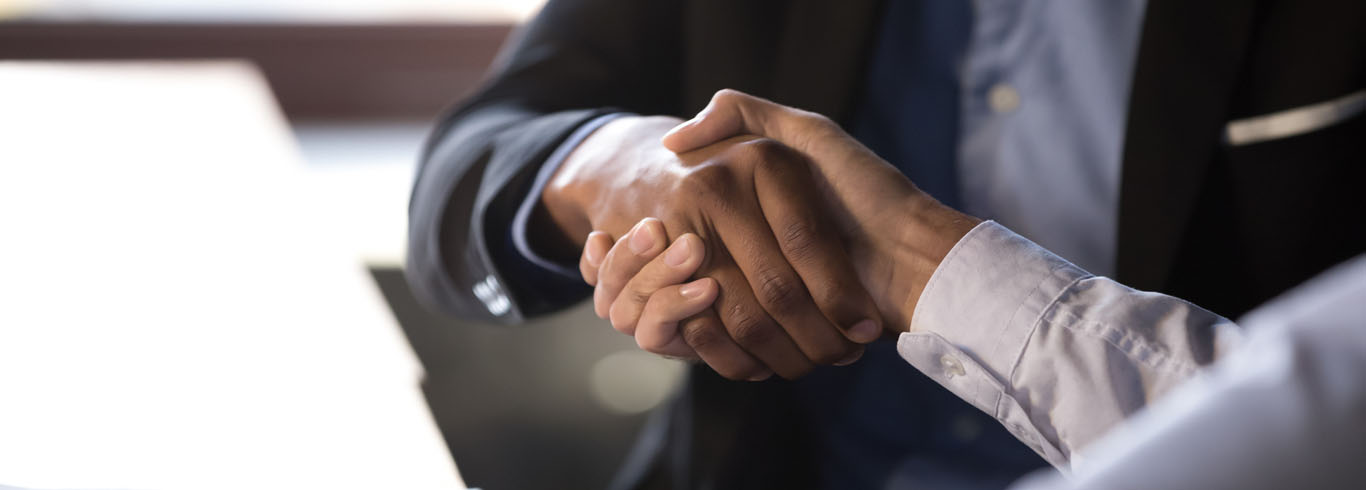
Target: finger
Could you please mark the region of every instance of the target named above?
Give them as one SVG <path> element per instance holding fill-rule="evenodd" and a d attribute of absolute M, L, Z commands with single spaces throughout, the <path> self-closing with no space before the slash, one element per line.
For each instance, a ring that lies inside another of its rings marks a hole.
<path fill-rule="evenodd" d="M 728 288 L 721 275 L 722 271 L 706 274 L 721 280 L 723 301 L 735 289 L 745 289 L 738 294 L 746 294 L 786 333 L 785 338 L 790 338 L 810 362 L 820 365 L 830 365 L 845 359 L 858 348 L 846 339 L 839 327 L 829 321 L 817 307 L 802 279 L 788 262 L 756 202 L 730 204 L 731 212 L 711 212 L 721 243 L 725 246 L 747 285 Z M 763 353 L 753 350 L 748 342 L 737 336 L 739 342 L 780 374 L 785 372 L 770 362 Z M 764 151 L 765 146 L 751 146 L 748 151 Z M 840 257 L 821 257 L 825 260 L 847 260 Z M 722 301 L 723 308 L 739 307 Z"/>
<path fill-rule="evenodd" d="M 787 323 L 780 326 L 756 297 L 753 284 L 730 257 L 713 249 L 713 267 L 703 274 L 718 280 L 719 294 L 714 308 L 730 336 L 737 344 L 782 377 L 795 380 L 813 370 L 812 355 L 804 350 L 788 333 L 795 330 L 807 330 L 807 320 L 793 320 L 805 324 L 798 328 L 785 330 Z M 828 336 L 825 344 L 840 346 L 846 342 L 829 324 L 821 327 Z M 818 356 L 827 364 L 839 360 L 842 354 L 842 350 L 829 355 L 832 359 L 823 354 Z M 813 306 L 811 311 L 818 322 L 825 323 Z"/>
<path fill-rule="evenodd" d="M 788 107 L 732 89 L 724 89 L 717 92 L 706 107 L 693 118 L 680 124 L 668 132 L 662 139 L 663 145 L 669 150 L 680 153 L 706 146 L 730 137 L 742 134 L 753 134 L 776 139 L 805 152 L 815 149 L 806 147 L 811 131 L 828 129 L 833 123 L 818 114 Z"/>
<path fill-rule="evenodd" d="M 659 289 L 687 281 L 702 263 L 705 257 L 705 250 L 701 240 L 695 234 L 687 233 L 676 239 L 670 247 L 650 261 L 631 278 L 616 297 L 610 308 L 609 318 L 614 328 L 629 335 L 635 335 L 636 325 L 646 304 Z"/>
<path fill-rule="evenodd" d="M 601 231 L 594 231 L 587 236 L 579 264 L 581 274 L 586 283 L 591 286 L 596 286 L 599 269 L 607 253 L 614 243 L 610 235 Z"/>
<path fill-rule="evenodd" d="M 645 218 L 613 245 L 606 255 L 598 272 L 598 280 L 594 294 L 594 312 L 601 318 L 605 319 L 609 317 L 611 305 L 623 286 L 647 263 L 662 251 L 666 244 L 665 232 L 661 222 L 654 218 Z"/>
<path fill-rule="evenodd" d="M 704 278 L 681 285 L 673 285 L 659 289 L 652 294 L 641 315 L 636 331 L 635 338 L 639 346 L 647 351 L 666 356 L 696 358 L 697 354 L 678 333 L 678 326 L 681 321 L 705 311 L 713 304 L 718 292 L 716 281 L 710 278 Z"/>
<path fill-rule="evenodd" d="M 767 368 L 758 360 L 739 346 L 730 336 L 714 309 L 706 308 L 699 314 L 683 321 L 679 329 L 680 335 L 684 341 L 697 355 L 704 362 L 720 375 L 729 379 L 759 381 L 772 376 L 773 371 Z"/>
<path fill-rule="evenodd" d="M 869 343 L 879 338 L 882 328 L 881 316 L 871 295 L 865 290 L 825 209 L 811 204 L 811 198 L 820 195 L 809 164 L 801 154 L 778 143 L 765 146 L 766 153 L 755 168 L 755 190 L 763 215 L 774 234 L 779 249 L 805 285 L 815 305 L 829 321 L 840 328 L 846 338 L 858 343 Z M 754 145 L 763 140 L 757 140 L 747 145 Z"/>

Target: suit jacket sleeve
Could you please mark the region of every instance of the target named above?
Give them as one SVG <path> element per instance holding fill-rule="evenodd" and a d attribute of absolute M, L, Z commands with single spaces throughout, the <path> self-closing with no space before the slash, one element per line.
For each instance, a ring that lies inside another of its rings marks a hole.
<path fill-rule="evenodd" d="M 585 295 L 583 287 L 552 272 L 520 264 L 510 240 L 513 219 L 543 161 L 579 126 L 603 114 L 619 111 L 653 114 L 677 114 L 680 17 L 679 2 L 637 2 L 633 0 L 551 0 L 532 22 L 515 33 L 496 61 L 491 76 L 480 90 L 445 116 L 430 137 L 420 165 L 409 206 L 409 239 L 406 274 L 416 297 L 430 308 L 465 318 L 511 324 L 568 306 Z"/>

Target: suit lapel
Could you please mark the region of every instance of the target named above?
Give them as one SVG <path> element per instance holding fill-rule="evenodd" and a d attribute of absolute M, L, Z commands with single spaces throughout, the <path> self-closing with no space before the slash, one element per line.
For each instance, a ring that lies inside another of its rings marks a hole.
<path fill-rule="evenodd" d="M 1117 279 L 1138 289 L 1163 290 L 1210 163 L 1215 157 L 1220 135 L 1228 113 L 1235 82 L 1244 59 L 1253 20 L 1253 2 L 1241 0 L 1149 0 L 1131 94 L 1123 156 L 1118 228 Z"/>
<path fill-rule="evenodd" d="M 773 92 L 776 102 L 820 113 L 837 120 L 847 119 L 852 104 L 856 103 L 859 85 L 865 75 L 870 45 L 875 33 L 875 20 L 880 2 L 876 0 L 852 0 L 834 1 L 813 0 L 792 2 L 778 53 Z"/>

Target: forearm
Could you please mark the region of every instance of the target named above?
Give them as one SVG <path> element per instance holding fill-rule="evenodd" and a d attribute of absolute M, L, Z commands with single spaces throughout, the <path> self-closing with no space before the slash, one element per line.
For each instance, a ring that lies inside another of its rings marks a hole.
<path fill-rule="evenodd" d="M 899 338 L 899 352 L 913 365 L 961 397 L 998 419 L 1014 434 L 1056 466 L 1066 469 L 1072 454 L 1195 373 L 1198 368 L 1215 360 L 1239 335 L 1230 321 L 1174 297 L 1132 290 L 1109 279 L 1094 276 L 996 224 L 984 222 L 967 235 L 947 255 L 926 286 L 914 314 L 910 331 Z"/>
<path fill-rule="evenodd" d="M 888 214 L 898 217 L 893 225 L 871 234 L 875 241 L 871 254 L 886 264 L 863 267 L 870 272 L 882 271 L 884 275 L 867 277 L 865 281 L 877 300 L 887 319 L 888 328 L 897 332 L 904 332 L 910 329 L 917 306 L 925 286 L 945 258 L 960 240 L 983 220 L 945 206 L 926 194 L 916 191 L 886 202 L 889 208 Z M 883 236 L 888 240 L 876 240 Z"/>

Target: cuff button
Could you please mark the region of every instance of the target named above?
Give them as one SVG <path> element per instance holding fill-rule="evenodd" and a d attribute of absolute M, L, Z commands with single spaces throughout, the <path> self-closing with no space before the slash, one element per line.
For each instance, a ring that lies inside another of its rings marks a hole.
<path fill-rule="evenodd" d="M 965 370 L 960 361 L 950 355 L 946 354 L 940 357 L 940 363 L 943 370 L 948 377 L 961 376 L 965 374 Z"/>

